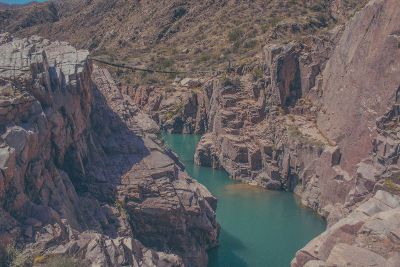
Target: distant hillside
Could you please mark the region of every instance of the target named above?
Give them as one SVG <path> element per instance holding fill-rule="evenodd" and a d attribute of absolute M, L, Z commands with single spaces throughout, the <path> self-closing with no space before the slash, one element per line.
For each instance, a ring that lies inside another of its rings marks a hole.
<path fill-rule="evenodd" d="M 184 1 L 176 0 L 143 1 L 135 0 L 89 0 L 83 1 L 73 0 L 71 1 L 54 1 L 46 3 L 40 3 L 18 8 L 0 8 L 0 30 L 14 33 L 19 36 L 26 36 L 37 34 L 53 40 L 67 40 L 77 47 L 90 49 L 99 55 L 126 60 L 139 65 L 172 69 L 187 69 L 203 67 L 214 67 L 226 63 L 229 59 L 239 63 L 254 60 L 254 56 L 265 43 L 279 39 L 279 42 L 300 37 L 306 33 L 314 33 L 325 30 L 344 20 L 365 2 L 352 0 L 257 0 L 253 1 L 225 0 Z"/>

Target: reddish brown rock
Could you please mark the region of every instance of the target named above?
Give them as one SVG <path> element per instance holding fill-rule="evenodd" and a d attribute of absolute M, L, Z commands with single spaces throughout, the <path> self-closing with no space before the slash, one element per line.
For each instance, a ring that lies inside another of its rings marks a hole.
<path fill-rule="evenodd" d="M 318 113 L 318 126 L 327 137 L 338 143 L 342 152 L 341 166 L 350 173 L 356 169 L 356 164 L 369 155 L 372 148 L 372 141 L 376 133 L 375 123 L 377 118 L 387 112 L 388 107 L 392 106 L 396 99 L 400 83 L 400 78 L 397 71 L 400 67 L 400 50 L 398 50 L 400 25 L 394 18 L 398 17 L 400 12 L 396 1 L 371 1 L 362 11 L 357 13 L 350 24 L 348 24 L 334 53 L 328 62 L 323 74 L 322 97 L 323 112 Z"/>
<path fill-rule="evenodd" d="M 375 196 L 364 203 L 356 209 L 348 216 L 330 227 L 322 234 L 313 240 L 296 254 L 295 258 L 292 262 L 292 266 L 308 266 L 309 262 L 314 261 L 318 261 L 324 266 L 330 266 L 334 265 L 345 266 L 365 266 L 369 265 L 382 266 L 396 266 L 390 264 L 398 262 L 399 248 L 398 240 L 392 237 L 393 233 L 400 225 L 400 198 L 383 191 L 378 191 Z"/>
<path fill-rule="evenodd" d="M 108 71 L 94 66 L 88 58 L 88 52 L 77 50 L 65 43 L 52 43 L 37 36 L 27 39 L 11 39 L 0 46 L 0 129 L 1 133 L 0 156 L 0 235 L 1 245 L 15 244 L 23 248 L 25 253 L 34 257 L 41 255 L 47 260 L 60 255 L 82 261 L 88 266 L 120 266 L 126 264 L 137 266 L 204 266 L 207 262 L 206 250 L 216 245 L 219 229 L 215 219 L 216 199 L 210 192 L 180 169 L 181 163 L 167 155 L 157 138 L 159 127 L 134 104 L 130 96 L 123 94 L 113 81 Z"/>

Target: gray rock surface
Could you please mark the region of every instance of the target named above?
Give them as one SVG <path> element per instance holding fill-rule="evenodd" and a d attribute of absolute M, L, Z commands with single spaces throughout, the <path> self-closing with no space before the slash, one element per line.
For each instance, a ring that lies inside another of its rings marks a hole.
<path fill-rule="evenodd" d="M 131 96 L 134 100 L 136 105 L 143 109 L 146 113 L 158 123 L 162 129 L 172 133 L 189 133 L 202 134 L 207 131 L 207 109 L 209 109 L 209 104 L 206 90 L 211 86 L 210 83 L 203 85 L 202 80 L 200 79 L 185 78 L 177 83 L 172 84 L 169 89 L 162 86 L 140 86 L 133 88 L 129 87 L 125 88 L 127 94 Z"/>
<path fill-rule="evenodd" d="M 396 266 L 399 262 L 400 250 L 398 232 L 400 225 L 400 197 L 383 191 L 377 191 L 375 196 L 366 201 L 356 209 L 348 216 L 340 220 L 327 229 L 328 230 L 313 240 L 296 254 L 295 258 L 292 262 L 292 266 L 313 266 L 315 260 L 321 266 Z"/>
<path fill-rule="evenodd" d="M 328 221 L 331 226 L 322 234 L 297 253 L 292 266 L 307 266 L 308 262 L 323 261 L 323 266 L 398 266 L 400 252 L 398 230 L 400 223 L 399 196 L 400 192 L 399 167 L 399 137 L 397 133 L 399 124 L 398 97 L 400 81 L 397 73 L 399 68 L 400 56 L 397 33 L 400 29 L 400 22 L 394 18 L 400 16 L 400 7 L 395 0 L 372 0 L 362 11 L 358 12 L 347 26 L 331 58 L 328 62 L 323 74 L 321 105 L 324 112 L 318 112 L 317 124 L 323 134 L 336 143 L 341 153 L 340 159 L 335 167 L 348 175 L 352 185 L 344 196 L 346 202 L 341 206 L 332 207 Z"/>
<path fill-rule="evenodd" d="M 301 42 L 294 42 L 286 44 L 267 44 L 263 50 L 263 61 L 259 64 L 237 66 L 223 78 L 210 77 L 210 81 L 194 93 L 206 103 L 202 118 L 206 118 L 207 132 L 199 142 L 195 156 L 195 162 L 200 165 L 225 169 L 233 179 L 271 189 L 292 191 L 301 197 L 302 203 L 327 218 L 329 228 L 327 232 L 343 218 L 349 218 L 367 202 L 370 206 L 364 211 L 369 217 L 383 206 L 379 203 L 372 204 L 380 191 L 390 195 L 400 195 L 399 136 L 399 94 L 400 82 L 398 73 L 400 58 L 399 42 L 400 22 L 400 7 L 396 0 L 372 0 L 343 27 L 337 27 L 322 35 L 304 38 Z M 395 252 L 399 250 L 396 241 L 382 241 L 359 234 L 359 226 L 377 218 L 362 217 L 338 234 L 344 240 L 328 242 L 330 247 L 307 259 L 302 261 L 303 253 L 296 257 L 295 266 L 333 266 L 336 262 L 340 266 L 368 266 L 368 262 L 375 266 L 394 265 L 398 259 Z M 392 207 L 393 211 L 381 214 L 380 220 L 396 226 L 398 221 L 396 215 L 399 209 Z M 346 16 L 343 12 L 344 1 L 330 1 L 338 18 Z M 174 96 L 165 95 L 163 101 L 174 103 Z M 306 249 L 305 254 L 310 254 L 315 249 Z M 378 249 L 388 242 L 391 246 Z M 185 117 L 184 111 L 178 117 Z"/>
<path fill-rule="evenodd" d="M 77 50 L 65 43 L 48 41 L 39 37 L 24 39 L 14 39 L 7 35 L 2 35 L 0 49 L 0 215 L 0 243 L 3 248 L 11 244 L 19 247 L 39 265 L 57 256 L 68 257 L 83 262 L 88 266 L 120 266 L 127 264 L 134 266 L 205 266 L 207 261 L 206 249 L 216 246 L 219 228 L 215 218 L 216 200 L 206 188 L 195 181 L 179 168 L 180 163 L 168 156 L 157 138 L 159 127 L 134 104 L 132 99 L 117 87 L 108 71 L 92 65 L 87 51 Z"/>

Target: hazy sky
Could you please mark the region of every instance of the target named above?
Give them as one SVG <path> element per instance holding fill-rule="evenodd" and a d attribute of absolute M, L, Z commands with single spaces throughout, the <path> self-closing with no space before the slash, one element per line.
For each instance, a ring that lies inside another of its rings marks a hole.
<path fill-rule="evenodd" d="M 24 3 L 33 2 L 32 0 L 0 0 L 1 3 L 14 4 L 22 4 Z M 47 0 L 45 0 L 34 0 L 37 2 L 43 2 Z"/>

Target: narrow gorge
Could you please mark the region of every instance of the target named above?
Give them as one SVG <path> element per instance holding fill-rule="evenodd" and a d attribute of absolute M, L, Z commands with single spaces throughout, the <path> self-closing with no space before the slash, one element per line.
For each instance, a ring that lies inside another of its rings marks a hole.
<path fill-rule="evenodd" d="M 369 266 L 400 267 L 400 19 L 400 5 L 397 0 L 255 1 L 153 1 L 102 0 L 66 2 L 55 0 L 19 6 L 0 4 L 0 266 L 229 266 L 236 267 L 287 266 L 298 267 Z M 224 15 L 230 17 L 235 25 L 228 33 L 222 32 Z M 220 42 L 227 39 L 229 47 Z"/>
<path fill-rule="evenodd" d="M 303 246 L 311 239 L 321 233 L 327 228 L 325 222 L 322 217 L 317 216 L 309 209 L 302 207 L 297 198 L 289 192 L 275 191 L 269 191 L 259 187 L 251 186 L 229 179 L 229 175 L 225 171 L 194 165 L 193 154 L 200 139 L 200 135 L 164 134 L 165 143 L 176 152 L 185 165 L 188 173 L 205 186 L 218 198 L 217 220 L 221 225 L 221 232 L 219 238 L 219 246 L 209 251 L 209 267 L 227 266 L 235 267 L 254 266 L 289 266 L 292 258 L 296 251 Z"/>

